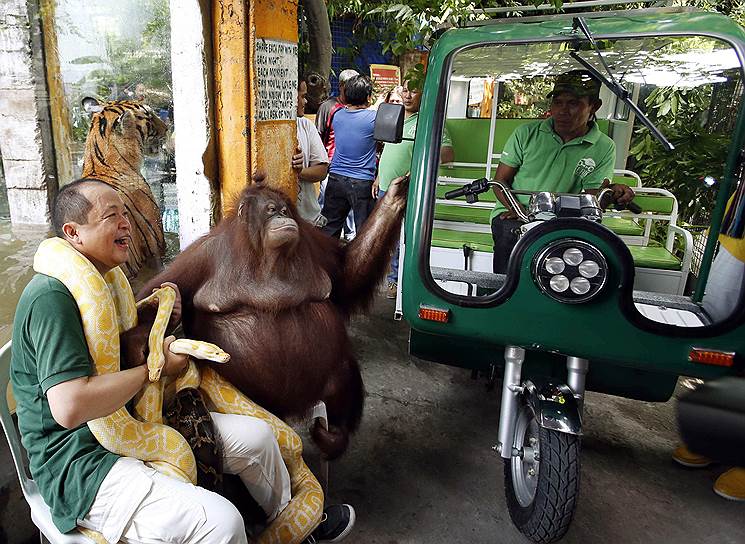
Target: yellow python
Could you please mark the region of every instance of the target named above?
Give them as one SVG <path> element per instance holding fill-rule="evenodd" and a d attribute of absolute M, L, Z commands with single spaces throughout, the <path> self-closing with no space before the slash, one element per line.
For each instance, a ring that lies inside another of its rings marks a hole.
<path fill-rule="evenodd" d="M 117 454 L 141 459 L 160 471 L 182 480 L 196 483 L 196 463 L 186 440 L 175 430 L 162 424 L 163 380 L 159 379 L 164 360 L 162 349 L 163 337 L 175 297 L 173 289 L 165 288 L 155 292 L 151 297 L 159 299 L 159 307 L 149 339 L 148 371 L 151 381 L 135 399 L 135 419 L 123 407 L 108 416 L 87 422 L 91 431 L 103 446 Z M 136 326 L 137 313 L 132 290 L 123 272 L 117 267 L 102 276 L 89 261 L 59 237 L 43 241 L 34 258 L 34 271 L 56 278 L 68 288 L 77 303 L 81 316 L 86 340 L 98 374 L 119 371 L 119 334 Z M 299 544 L 319 523 L 323 508 L 323 494 L 319 484 L 303 461 L 301 439 L 287 424 L 254 403 L 208 367 L 199 369 L 192 359 L 186 373 L 177 380 L 176 389 L 187 387 L 200 388 L 210 408 L 218 412 L 244 414 L 260 418 L 271 425 L 292 481 L 292 500 L 285 509 L 258 537 L 259 544 Z M 174 350 L 198 356 L 226 357 L 217 346 L 188 340 L 176 340 Z M 100 535 L 93 531 L 80 530 L 95 542 L 105 542 Z"/>

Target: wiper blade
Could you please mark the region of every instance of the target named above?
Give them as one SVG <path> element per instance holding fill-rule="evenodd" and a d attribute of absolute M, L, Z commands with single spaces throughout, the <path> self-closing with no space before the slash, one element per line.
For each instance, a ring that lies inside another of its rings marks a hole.
<path fill-rule="evenodd" d="M 569 54 L 586 69 L 590 72 L 610 89 L 615 95 L 632 109 L 641 123 L 649 129 L 651 133 L 661 144 L 666 150 L 671 151 L 675 149 L 675 147 L 640 109 L 631 99 L 630 93 L 622 84 L 617 81 L 602 55 L 596 42 L 583 17 L 573 17 L 573 28 L 581 30 L 597 55 L 607 74 L 607 76 L 603 74 L 592 65 L 588 61 L 581 57 L 577 51 L 573 51 Z"/>

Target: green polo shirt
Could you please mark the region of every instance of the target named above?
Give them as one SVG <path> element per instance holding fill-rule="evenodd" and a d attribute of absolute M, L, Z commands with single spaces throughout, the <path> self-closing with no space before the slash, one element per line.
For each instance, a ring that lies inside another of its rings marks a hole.
<path fill-rule="evenodd" d="M 378 167 L 379 189 L 382 191 L 387 191 L 392 180 L 407 173 L 411 170 L 411 165 L 413 149 L 418 117 L 418 111 L 405 119 L 403 126 L 403 138 L 410 138 L 413 140 L 405 140 L 397 144 L 385 143 Z M 443 132 L 441 140 L 441 146 L 446 147 L 452 146 L 452 142 L 446 127 L 443 127 Z"/>
<path fill-rule="evenodd" d="M 17 306 L 13 327 L 11 368 L 10 375 L 17 406 L 18 423 L 23 444 L 28 453 L 30 470 L 42 496 L 51 510 L 54 523 L 62 533 L 75 529 L 77 519 L 82 519 L 89 511 L 101 483 L 119 457 L 100 446 L 86 424 L 68 430 L 59 425 L 52 416 L 46 394 L 50 387 L 69 380 L 93 374 L 93 365 L 84 335 L 81 318 L 73 296 L 60 281 L 37 273 L 26 287 Z"/>
<path fill-rule="evenodd" d="M 526 124 L 517 128 L 506 142 L 500 158 L 500 162 L 518 169 L 513 180 L 512 188 L 518 190 L 545 191 L 568 193 L 578 193 L 585 189 L 594 189 L 600 187 L 605 178 L 612 180 L 615 160 L 615 143 L 599 130 L 596 123 L 592 121 L 589 132 L 564 144 L 561 137 L 553 131 L 553 119 L 549 119 Z M 498 201 L 491 215 L 491 219 L 507 209 Z M 518 196 L 521 202 L 527 206 L 530 196 Z"/>

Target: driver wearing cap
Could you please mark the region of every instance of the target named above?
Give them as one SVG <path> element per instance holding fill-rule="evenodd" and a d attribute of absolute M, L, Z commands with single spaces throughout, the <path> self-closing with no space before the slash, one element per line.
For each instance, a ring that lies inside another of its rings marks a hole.
<path fill-rule="evenodd" d="M 494 179 L 516 190 L 541 191 L 568 193 L 597 193 L 600 188 L 610 185 L 614 192 L 614 201 L 619 204 L 626 204 L 633 199 L 634 193 L 627 185 L 611 183 L 615 159 L 615 143 L 600 131 L 595 120 L 595 114 L 602 104 L 599 96 L 601 83 L 587 70 L 573 70 L 557 76 L 549 97 L 551 101 L 549 118 L 520 126 L 514 131 L 505 144 Z M 508 208 L 503 194 L 495 187 L 498 201 L 490 216 L 494 247 L 494 273 L 505 273 L 510 254 L 517 241 L 516 229 L 522 224 Z M 526 205 L 528 197 L 520 196 L 521 203 Z"/>

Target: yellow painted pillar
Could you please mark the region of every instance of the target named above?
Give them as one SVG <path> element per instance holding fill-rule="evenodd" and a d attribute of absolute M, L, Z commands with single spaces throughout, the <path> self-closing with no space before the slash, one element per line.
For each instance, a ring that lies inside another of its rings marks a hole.
<path fill-rule="evenodd" d="M 249 21 L 245 0 L 216 0 L 212 3 L 213 9 L 212 15 L 214 47 L 214 68 L 215 130 L 217 146 L 217 163 L 222 206 L 224 210 L 251 179 L 248 148 L 250 144 L 247 67 L 248 63 L 248 51 Z"/>
<path fill-rule="evenodd" d="M 219 175 L 223 208 L 227 208 L 259 168 L 267 172 L 267 183 L 282 190 L 295 200 L 297 193 L 297 178 L 291 167 L 291 158 L 297 144 L 295 115 L 297 91 L 297 0 L 216 0 L 213 4 L 214 63 L 215 69 L 215 109 Z"/>
<path fill-rule="evenodd" d="M 249 88 L 252 125 L 252 144 L 249 149 L 252 171 L 261 168 L 268 172 L 267 180 L 270 185 L 283 191 L 295 201 L 298 187 L 297 177 L 291 166 L 291 158 L 297 145 L 296 122 L 298 63 L 298 51 L 297 0 L 252 0 L 250 5 L 252 23 L 249 44 L 249 59 L 251 67 Z"/>

